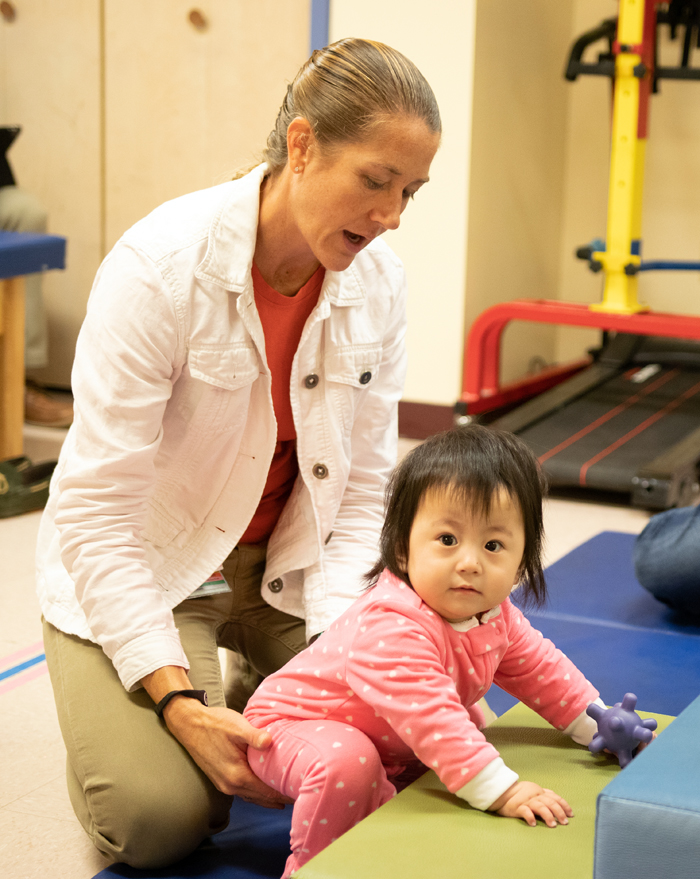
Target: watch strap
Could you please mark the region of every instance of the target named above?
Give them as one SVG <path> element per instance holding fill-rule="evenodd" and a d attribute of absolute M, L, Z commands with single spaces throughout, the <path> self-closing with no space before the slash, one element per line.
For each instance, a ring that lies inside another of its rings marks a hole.
<path fill-rule="evenodd" d="M 208 698 L 205 690 L 183 689 L 185 690 L 175 690 L 171 691 L 164 696 L 155 707 L 155 711 L 158 716 L 162 717 L 163 711 L 172 698 L 179 695 L 196 699 L 201 702 L 204 706 L 208 706 Z"/>

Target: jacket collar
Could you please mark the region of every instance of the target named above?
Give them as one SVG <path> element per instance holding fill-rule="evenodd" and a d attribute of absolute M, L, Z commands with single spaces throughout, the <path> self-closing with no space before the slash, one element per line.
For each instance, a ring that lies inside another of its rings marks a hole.
<path fill-rule="evenodd" d="M 215 283 L 234 293 L 240 293 L 252 288 L 251 271 L 255 247 L 259 208 L 260 188 L 267 169 L 267 164 L 261 164 L 245 176 L 232 182 L 229 194 L 211 224 L 205 257 L 194 272 L 198 279 Z M 327 271 L 319 301 L 327 300 L 336 306 L 348 306 L 361 304 L 366 296 L 366 289 L 356 263 L 364 254 L 359 254 L 347 270 L 340 272 Z"/>

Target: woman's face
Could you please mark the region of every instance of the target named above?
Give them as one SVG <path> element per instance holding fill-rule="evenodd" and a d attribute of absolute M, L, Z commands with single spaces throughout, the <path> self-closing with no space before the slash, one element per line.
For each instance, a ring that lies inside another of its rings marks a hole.
<path fill-rule="evenodd" d="M 389 229 L 398 229 L 401 214 L 410 200 L 428 179 L 430 167 L 441 137 L 430 130 L 424 121 L 413 117 L 396 116 L 376 127 L 366 140 L 343 145 L 324 151 L 310 135 L 304 155 L 295 161 L 295 152 L 290 152 L 291 168 L 299 167 L 300 171 L 293 174 L 291 205 L 295 222 L 303 239 L 315 258 L 328 270 L 341 271 L 349 267 L 354 258 L 369 242 Z"/>

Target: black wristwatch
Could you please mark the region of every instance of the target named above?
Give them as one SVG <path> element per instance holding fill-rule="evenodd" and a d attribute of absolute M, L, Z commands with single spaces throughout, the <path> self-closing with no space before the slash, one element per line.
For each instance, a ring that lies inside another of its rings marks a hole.
<path fill-rule="evenodd" d="M 155 707 L 156 714 L 161 718 L 164 709 L 173 697 L 180 695 L 190 698 L 194 698 L 201 702 L 204 706 L 208 706 L 208 698 L 205 690 L 200 690 L 187 689 L 183 690 L 175 690 L 171 691 L 164 696 Z"/>

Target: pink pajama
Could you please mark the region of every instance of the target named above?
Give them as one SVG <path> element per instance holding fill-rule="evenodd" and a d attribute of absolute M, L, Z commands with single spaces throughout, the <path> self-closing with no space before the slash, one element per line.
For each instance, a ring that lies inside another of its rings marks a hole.
<path fill-rule="evenodd" d="M 285 877 L 393 795 L 396 786 L 403 787 L 412 771 L 403 767 L 433 768 L 449 791 L 463 797 L 466 785 L 478 781 L 465 800 L 490 805 L 512 782 L 514 774 L 503 765 L 496 750 L 480 732 L 484 717 L 477 703 L 494 681 L 527 704 L 561 731 L 582 716 L 599 694 L 578 669 L 507 600 L 478 619 L 452 625 L 423 603 L 412 589 L 385 570 L 376 586 L 364 593 L 319 639 L 264 681 L 249 701 L 243 714 L 255 728 L 268 728 L 273 736 L 273 753 L 250 752 L 251 769 L 264 781 L 295 799 L 292 835 L 292 854 Z M 478 776 L 489 766 L 496 775 Z"/>
<path fill-rule="evenodd" d="M 255 773 L 270 786 L 296 800 L 293 812 L 290 840 L 292 852 L 287 862 L 283 879 L 287 879 L 296 870 L 336 839 L 395 795 L 397 788 L 388 780 L 386 770 L 373 743 L 363 732 L 342 722 L 326 720 L 280 721 L 268 725 L 274 744 L 266 751 L 248 750 L 249 761 Z"/>

